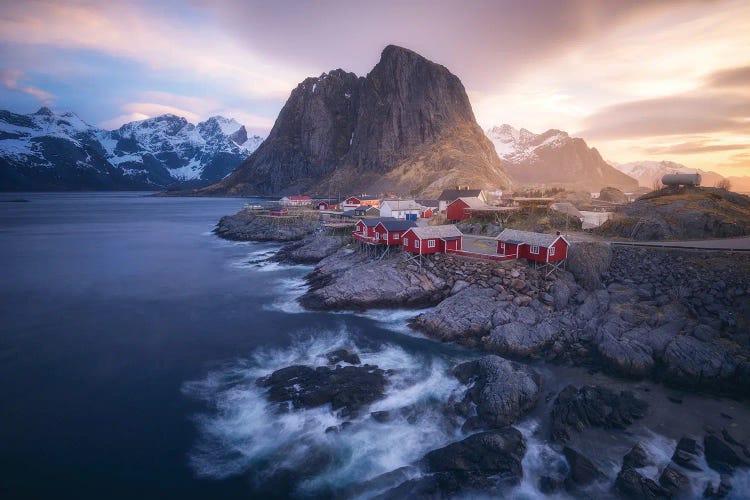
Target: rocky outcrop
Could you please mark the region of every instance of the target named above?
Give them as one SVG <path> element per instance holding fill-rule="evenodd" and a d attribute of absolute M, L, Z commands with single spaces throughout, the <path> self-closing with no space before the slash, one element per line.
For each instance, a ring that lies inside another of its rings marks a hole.
<path fill-rule="evenodd" d="M 519 483 L 523 474 L 522 461 L 526 449 L 523 437 L 517 429 L 510 427 L 502 429 L 475 434 L 463 440 L 427 453 L 419 463 L 424 472 L 422 477 L 405 482 L 383 494 L 380 498 L 444 498 L 480 491 L 484 494 L 501 494 L 509 488 Z"/>
<path fill-rule="evenodd" d="M 497 356 L 486 356 L 479 359 L 463 363 L 454 368 L 453 374 L 464 384 L 470 385 L 461 402 L 457 404 L 457 411 L 468 418 L 464 427 L 468 429 L 485 428 L 501 428 L 515 423 L 535 406 L 539 397 L 542 385 L 542 380 L 539 374 L 532 369 L 509 361 Z"/>
<path fill-rule="evenodd" d="M 316 232 L 301 240 L 287 244 L 272 257 L 272 261 L 294 264 L 314 264 L 331 255 L 350 242 L 350 237 L 328 235 L 322 232 Z"/>
<path fill-rule="evenodd" d="M 578 284 L 589 290 L 600 288 L 602 283 L 601 279 L 608 269 L 612 259 L 612 250 L 610 246 L 604 243 L 584 242 L 580 242 L 573 245 L 569 248 L 567 263 L 567 269 L 573 274 Z"/>
<path fill-rule="evenodd" d="M 333 410 L 339 410 L 341 415 L 345 417 L 355 415 L 360 408 L 383 397 L 387 381 L 385 372 L 375 366 L 368 365 L 360 366 L 337 366 L 333 369 L 326 367 L 313 367 L 301 365 L 293 365 L 276 371 L 269 375 L 258 379 L 255 383 L 260 387 L 266 388 L 269 401 L 279 404 L 279 408 L 284 410 L 289 409 L 310 408 L 330 404 Z"/>
<path fill-rule="evenodd" d="M 330 310 L 337 309 L 360 310 L 381 307 L 416 307 L 437 304 L 448 292 L 447 283 L 439 276 L 430 272 L 419 272 L 418 268 L 405 262 L 406 257 L 403 253 L 386 260 L 374 260 L 365 254 L 347 248 L 343 248 L 320 262 L 314 271 L 308 277 L 310 288 L 299 301 L 307 308 L 318 310 Z"/>
<path fill-rule="evenodd" d="M 734 237 L 750 234 L 750 197 L 717 188 L 691 188 L 667 188 L 644 195 L 634 202 L 625 206 L 611 219 L 595 230 L 599 234 L 607 236 L 615 236 L 640 240 L 681 240 Z"/>
<path fill-rule="evenodd" d="M 299 220 L 292 223 L 280 224 L 270 217 L 258 215 L 254 210 L 244 209 L 231 216 L 225 216 L 221 218 L 214 230 L 215 234 L 225 239 L 239 241 L 273 241 L 284 242 L 300 240 L 309 235 L 318 227 L 318 222 L 311 220 Z"/>
<path fill-rule="evenodd" d="M 598 200 L 605 201 L 617 204 L 622 204 L 628 202 L 628 196 L 619 189 L 612 187 L 606 187 L 601 189 Z"/>
<path fill-rule="evenodd" d="M 556 398 L 552 412 L 552 440 L 559 442 L 567 442 L 572 438 L 574 433 L 592 427 L 624 429 L 638 419 L 644 417 L 648 404 L 637 398 L 630 391 L 622 391 L 618 393 L 606 388 L 597 386 L 584 386 L 580 388 L 571 385 L 562 390 Z"/>
<path fill-rule="evenodd" d="M 496 189 L 511 184 L 492 146 L 476 123 L 467 95 L 459 79 L 444 67 L 434 63 L 407 49 L 390 45 L 383 50 L 379 63 L 364 78 L 339 69 L 303 81 L 292 92 L 268 137 L 252 156 L 227 178 L 203 190 L 198 194 L 283 194 L 305 192 L 325 194 L 336 191 L 379 192 L 393 191 L 436 194 L 445 187 L 463 184 Z"/>

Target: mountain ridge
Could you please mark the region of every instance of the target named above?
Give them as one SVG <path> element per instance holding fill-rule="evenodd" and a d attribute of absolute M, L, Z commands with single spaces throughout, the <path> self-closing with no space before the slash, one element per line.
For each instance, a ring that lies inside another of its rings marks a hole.
<path fill-rule="evenodd" d="M 504 162 L 507 170 L 515 182 L 527 184 L 539 184 L 558 185 L 566 188 L 585 190 L 593 192 L 607 186 L 616 187 L 625 191 L 635 190 L 638 186 L 637 181 L 609 165 L 602 157 L 596 148 L 590 148 L 582 138 L 572 137 L 566 132 L 555 129 L 550 129 L 540 134 L 536 134 L 524 128 L 518 129 L 506 124 L 489 128 L 484 132 L 492 142 L 498 155 Z"/>
<path fill-rule="evenodd" d="M 167 114 L 128 123 L 114 130 L 104 130 L 90 125 L 73 112 L 56 113 L 46 106 L 26 115 L 0 110 L 0 190 L 7 191 L 29 190 L 72 190 L 89 189 L 100 190 L 135 189 L 158 190 L 177 185 L 208 184 L 224 177 L 255 149 L 262 139 L 257 136 L 248 137 L 245 127 L 234 120 L 220 116 L 213 116 L 195 125 L 176 115 Z"/>

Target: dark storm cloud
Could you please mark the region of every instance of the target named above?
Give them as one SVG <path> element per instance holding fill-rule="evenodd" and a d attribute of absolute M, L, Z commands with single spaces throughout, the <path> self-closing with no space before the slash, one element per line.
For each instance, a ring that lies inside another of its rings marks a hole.
<path fill-rule="evenodd" d="M 524 66 L 540 64 L 544 59 L 605 33 L 619 25 L 675 5 L 683 5 L 687 2 L 670 0 L 658 1 L 582 0 L 575 1 L 543 0 L 525 2 L 511 1 L 490 1 L 420 0 L 393 2 L 322 1 L 318 2 L 281 1 L 248 3 L 235 0 L 205 1 L 206 8 L 215 10 L 229 30 L 258 52 L 295 64 L 317 68 L 322 71 L 340 67 L 363 75 L 375 64 L 383 47 L 391 42 L 412 49 L 446 66 L 462 78 L 467 87 L 477 90 L 494 89 L 517 74 Z"/>

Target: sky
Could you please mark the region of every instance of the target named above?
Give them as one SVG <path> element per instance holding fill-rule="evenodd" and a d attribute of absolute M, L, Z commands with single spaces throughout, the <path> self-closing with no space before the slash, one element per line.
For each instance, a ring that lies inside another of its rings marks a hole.
<path fill-rule="evenodd" d="M 747 0 L 702 1 L 548 0 L 506 1 L 413 0 L 365 2 L 355 0 L 279 1 L 232 0 L 146 1 L 0 1 L 0 108 L 27 114 L 45 104 L 59 111 L 73 111 L 90 124 L 110 129 L 127 122 L 167 113 L 183 116 L 193 123 L 218 114 L 237 119 L 253 133 L 267 134 L 291 90 L 304 79 L 339 67 L 366 76 L 388 43 L 407 47 L 447 67 L 463 81 L 479 123 L 484 128 L 506 123 L 540 133 L 553 127 L 583 138 L 609 161 L 669 160 L 727 175 L 750 175 L 750 4 Z"/>

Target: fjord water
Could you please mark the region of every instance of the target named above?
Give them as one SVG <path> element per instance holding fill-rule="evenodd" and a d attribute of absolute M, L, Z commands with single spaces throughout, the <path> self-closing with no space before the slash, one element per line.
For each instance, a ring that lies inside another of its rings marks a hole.
<path fill-rule="evenodd" d="M 430 450 L 464 437 L 442 407 L 462 391 L 448 371 L 455 363 L 479 354 L 419 337 L 404 325 L 415 311 L 373 311 L 361 314 L 305 312 L 295 300 L 304 290 L 304 277 L 311 267 L 279 265 L 268 261 L 278 244 L 225 242 L 210 233 L 220 216 L 238 211 L 246 199 L 157 198 L 138 193 L 0 194 L 0 498 L 239 498 L 326 497 L 335 489 L 355 484 L 413 462 Z M 644 442 L 662 467 L 668 462 L 677 439 L 684 433 L 701 434 L 704 423 L 719 428 L 727 401 L 673 391 L 651 383 L 619 381 L 580 369 L 537 365 L 545 380 L 544 399 L 519 426 L 527 441 L 523 483 L 514 491 L 514 498 L 539 498 L 538 478 L 551 468 L 565 468 L 563 457 L 546 442 L 548 419 L 554 394 L 564 385 L 589 383 L 634 390 L 650 404 L 649 416 L 623 433 L 593 431 L 576 442 L 615 477 L 622 456 L 636 440 Z M 364 362 L 392 370 L 385 398 L 371 405 L 369 411 L 413 409 L 382 424 L 364 414 L 343 432 L 323 432 L 343 421 L 325 407 L 278 414 L 255 384 L 255 378 L 292 364 L 323 365 L 325 353 L 341 346 L 355 350 Z M 692 474 L 693 494 L 699 497 L 707 480 L 718 481 L 716 472 Z M 730 408 L 736 423 L 750 420 L 749 405 L 734 402 Z M 750 475 L 736 474 L 734 496 L 750 487 Z M 611 481 L 591 494 L 595 497 L 609 496 Z M 681 397 L 680 407 L 667 402 L 667 396 Z M 28 203 L 2 203 L 19 197 Z"/>
<path fill-rule="evenodd" d="M 256 455 L 239 451 L 264 438 L 288 443 L 300 437 L 307 419 L 326 418 L 325 412 L 311 413 L 280 428 L 256 407 L 253 376 L 301 356 L 316 364 L 315 355 L 337 345 L 358 345 L 363 357 L 383 364 L 414 365 L 399 381 L 409 400 L 433 390 L 441 393 L 451 388 L 433 382 L 445 380 L 443 361 L 430 361 L 441 348 L 429 341 L 399 335 L 404 313 L 355 315 L 303 312 L 293 299 L 301 293 L 308 267 L 281 266 L 264 261 L 279 245 L 222 241 L 209 232 L 221 216 L 235 212 L 248 200 L 150 197 L 142 193 L 91 193 L 0 195 L 0 201 L 22 198 L 30 202 L 0 202 L 0 444 L 0 496 L 7 498 L 58 496 L 81 498 L 211 498 L 247 496 L 257 492 L 287 494 L 283 489 L 270 489 L 251 471 L 264 468 L 252 462 Z M 433 427 L 427 426 L 413 449 L 389 450 L 351 461 L 351 467 L 391 467 L 450 437 L 428 436 Z"/>

